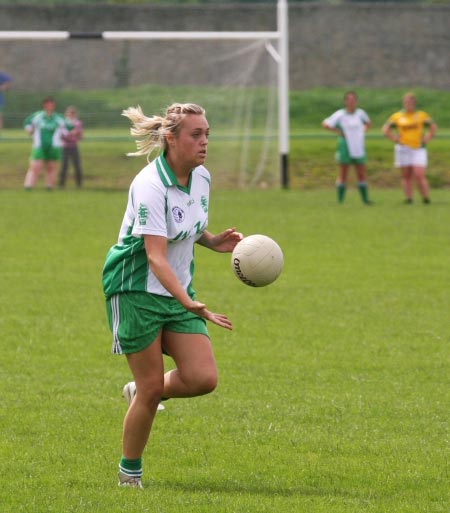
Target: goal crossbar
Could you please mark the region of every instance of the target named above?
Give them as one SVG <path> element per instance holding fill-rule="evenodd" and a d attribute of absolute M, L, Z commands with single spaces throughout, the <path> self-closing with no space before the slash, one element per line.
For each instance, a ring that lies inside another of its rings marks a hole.
<path fill-rule="evenodd" d="M 280 33 L 277 31 L 244 32 L 236 31 L 128 31 L 79 32 L 60 31 L 0 31 L 0 40 L 52 40 L 85 39 L 124 40 L 280 40 Z"/>

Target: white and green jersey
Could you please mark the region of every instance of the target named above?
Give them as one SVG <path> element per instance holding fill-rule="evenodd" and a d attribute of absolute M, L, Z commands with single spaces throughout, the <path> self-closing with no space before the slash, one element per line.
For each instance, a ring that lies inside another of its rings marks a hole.
<path fill-rule="evenodd" d="M 352 114 L 345 109 L 340 109 L 324 120 L 325 124 L 333 128 L 338 128 L 342 130 L 348 149 L 350 157 L 356 159 L 365 157 L 365 125 L 370 124 L 370 119 L 364 110 L 357 108 Z"/>
<path fill-rule="evenodd" d="M 103 271 L 103 288 L 107 298 L 115 294 L 130 291 L 144 291 L 165 296 L 170 296 L 169 292 L 164 288 L 153 274 L 148 263 L 143 240 L 144 235 L 164 236 L 168 240 L 167 259 L 176 276 L 189 295 L 193 297 L 192 281 L 194 270 L 194 244 L 202 235 L 208 224 L 208 215 L 210 180 L 210 175 L 206 168 L 199 166 L 192 170 L 187 188 L 180 185 L 162 154 L 137 174 L 130 187 L 128 201 L 117 244 L 108 251 Z"/>
<path fill-rule="evenodd" d="M 38 111 L 27 117 L 24 122 L 24 127 L 27 131 L 32 132 L 32 144 L 33 148 L 60 148 L 62 145 L 62 135 L 73 127 L 61 114 L 55 113 L 48 116 L 45 111 Z"/>

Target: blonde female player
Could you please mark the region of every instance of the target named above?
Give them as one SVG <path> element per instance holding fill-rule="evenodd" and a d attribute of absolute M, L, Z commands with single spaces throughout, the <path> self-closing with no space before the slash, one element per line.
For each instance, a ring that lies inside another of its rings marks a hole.
<path fill-rule="evenodd" d="M 125 353 L 136 385 L 136 393 L 124 418 L 122 456 L 119 466 L 119 485 L 142 488 L 142 455 L 148 440 L 154 416 L 161 398 L 178 398 L 198 396 L 213 391 L 217 383 L 217 371 L 205 320 L 230 330 L 233 326 L 225 314 L 210 312 L 204 303 L 197 301 L 192 285 L 194 266 L 194 242 L 218 252 L 231 252 L 243 236 L 232 227 L 215 236 L 207 230 L 209 204 L 210 174 L 203 165 L 207 154 L 209 127 L 203 107 L 193 104 L 172 104 L 163 116 L 145 117 L 140 107 L 127 109 L 122 113 L 132 121 L 131 133 L 136 139 L 138 151 L 132 155 L 149 155 L 155 149 L 162 149 L 160 155 L 141 170 L 130 186 L 128 201 L 117 244 L 108 251 L 103 271 L 103 286 L 106 297 L 108 317 L 113 336 L 113 354 Z M 164 373 L 163 352 L 171 356 L 176 364 L 176 369 Z"/>
<path fill-rule="evenodd" d="M 416 110 L 416 96 L 410 92 L 403 96 L 403 109 L 391 115 L 382 128 L 383 134 L 395 144 L 394 154 L 395 160 L 395 166 L 401 168 L 402 184 L 406 204 L 411 204 L 413 200 L 413 180 L 415 180 L 424 203 L 430 203 L 429 194 L 429 186 L 425 174 L 428 162 L 426 145 L 435 135 L 437 128 L 436 124 L 426 112 Z"/>

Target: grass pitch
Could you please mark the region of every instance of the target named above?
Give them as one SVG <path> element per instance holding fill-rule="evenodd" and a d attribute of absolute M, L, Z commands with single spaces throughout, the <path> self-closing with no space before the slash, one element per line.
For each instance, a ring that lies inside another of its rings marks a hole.
<path fill-rule="evenodd" d="M 220 376 L 219 389 L 204 398 L 168 401 L 166 411 L 158 413 L 151 439 L 144 455 L 144 491 L 117 488 L 116 476 L 125 403 L 121 396 L 122 386 L 130 377 L 124 358 L 110 355 L 110 341 L 100 283 L 101 270 L 107 249 L 116 239 L 126 201 L 126 193 L 94 191 L 0 191 L 2 247 L 0 311 L 2 398 L 0 412 L 2 435 L 0 504 L 3 513 L 261 512 L 284 513 L 447 513 L 449 502 L 449 315 L 449 252 L 450 200 L 445 190 L 432 191 L 432 205 L 402 205 L 400 191 L 371 191 L 375 206 L 365 208 L 352 188 L 344 205 L 336 205 L 333 191 L 215 191 L 211 200 L 210 227 L 213 232 L 234 224 L 246 234 L 264 233 L 276 239 L 286 255 L 283 273 L 275 283 L 259 290 L 244 286 L 232 274 L 229 257 L 197 248 L 195 289 L 209 308 L 228 314 L 235 324 L 232 333 L 210 325 Z"/>

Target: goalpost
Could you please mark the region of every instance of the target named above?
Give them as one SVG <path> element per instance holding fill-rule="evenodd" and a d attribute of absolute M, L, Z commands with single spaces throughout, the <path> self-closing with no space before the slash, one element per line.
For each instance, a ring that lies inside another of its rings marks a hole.
<path fill-rule="evenodd" d="M 235 41 L 263 41 L 267 52 L 276 64 L 277 73 L 278 105 L 278 142 L 280 173 L 280 183 L 283 188 L 289 188 L 289 171 L 288 167 L 289 149 L 289 93 L 288 42 L 288 5 L 287 0 L 277 0 L 277 31 L 250 31 L 246 32 L 234 31 L 181 31 L 177 32 L 143 31 L 115 31 L 93 32 L 45 31 L 0 31 L 0 41 L 28 40 L 43 41 L 58 41 L 73 39 L 101 39 L 107 41 Z"/>

